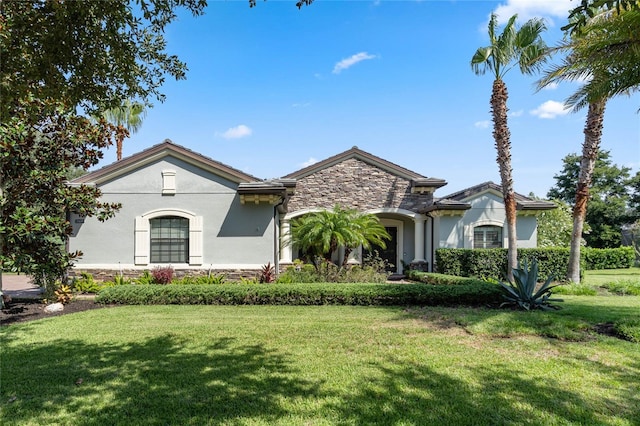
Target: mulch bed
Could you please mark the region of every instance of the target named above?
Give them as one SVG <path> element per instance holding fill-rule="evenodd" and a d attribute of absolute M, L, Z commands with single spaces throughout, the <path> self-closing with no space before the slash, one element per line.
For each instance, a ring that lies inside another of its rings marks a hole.
<path fill-rule="evenodd" d="M 45 306 L 40 299 L 15 299 L 6 304 L 5 308 L 0 310 L 0 325 L 4 326 L 16 323 L 31 321 L 39 319 L 63 315 L 94 309 L 101 309 L 109 306 L 96 303 L 92 300 L 75 300 L 65 305 L 63 312 L 49 313 L 44 313 Z"/>

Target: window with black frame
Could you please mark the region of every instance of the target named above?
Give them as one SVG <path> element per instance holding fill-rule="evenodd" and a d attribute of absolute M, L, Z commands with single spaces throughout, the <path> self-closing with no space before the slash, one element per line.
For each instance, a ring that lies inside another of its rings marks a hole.
<path fill-rule="evenodd" d="M 189 255 L 189 220 L 185 218 L 172 216 L 150 219 L 150 259 L 151 263 L 188 263 Z"/>
<path fill-rule="evenodd" d="M 479 226 L 474 228 L 474 236 L 473 245 L 475 249 L 488 248 L 502 248 L 502 228 L 497 226 Z"/>

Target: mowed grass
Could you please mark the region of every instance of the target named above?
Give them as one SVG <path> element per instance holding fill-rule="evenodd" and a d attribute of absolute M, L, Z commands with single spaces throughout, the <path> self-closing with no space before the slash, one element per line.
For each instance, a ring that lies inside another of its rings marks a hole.
<path fill-rule="evenodd" d="M 2 360 L 0 400 L 3 425 L 208 425 L 448 425 L 529 424 L 640 425 L 640 344 L 594 333 L 591 326 L 640 315 L 640 297 L 566 296 L 562 311 L 524 312 L 478 308 L 392 308 L 328 306 L 127 306 L 90 311 L 1 328 Z"/>
<path fill-rule="evenodd" d="M 601 285 L 619 281 L 628 281 L 634 283 L 640 284 L 640 267 L 631 267 L 633 268 L 604 270 L 590 270 L 584 271 L 584 283 L 594 286 L 599 286 Z"/>

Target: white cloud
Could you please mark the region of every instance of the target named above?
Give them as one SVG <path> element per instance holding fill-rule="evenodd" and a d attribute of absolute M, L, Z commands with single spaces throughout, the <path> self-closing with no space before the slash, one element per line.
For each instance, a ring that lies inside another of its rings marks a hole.
<path fill-rule="evenodd" d="M 305 168 L 318 162 L 318 160 L 312 157 L 311 156 L 308 160 L 300 164 L 301 169 L 302 168 Z"/>
<path fill-rule="evenodd" d="M 230 128 L 221 134 L 220 133 L 216 133 L 217 136 L 220 136 L 225 139 L 238 139 L 249 136 L 253 133 L 252 129 L 244 124 L 241 124 L 237 126 Z"/>
<path fill-rule="evenodd" d="M 518 111 L 513 111 L 508 114 L 513 117 L 518 117 L 523 115 L 524 111 L 522 110 L 516 110 Z"/>
<path fill-rule="evenodd" d="M 505 23 L 513 14 L 518 14 L 518 22 L 523 22 L 534 17 L 544 17 L 549 19 L 547 20 L 548 25 L 553 25 L 551 18 L 559 18 L 564 22 L 569 15 L 569 11 L 577 6 L 575 1 L 567 0 L 506 0 L 506 3 L 498 6 L 494 12 L 498 15 L 500 24 Z"/>
<path fill-rule="evenodd" d="M 564 103 L 550 100 L 545 102 L 535 109 L 530 111 L 531 114 L 540 118 L 545 119 L 553 119 L 559 116 L 565 115 L 571 112 L 571 109 L 566 107 Z"/>
<path fill-rule="evenodd" d="M 355 54 L 348 58 L 345 58 L 335 64 L 334 68 L 332 72 L 335 74 L 339 74 L 343 70 L 347 69 L 356 64 L 362 61 L 376 58 L 378 56 L 369 54 L 366 52 L 361 52 L 356 54 Z"/>
<path fill-rule="evenodd" d="M 554 90 L 558 88 L 559 84 L 554 82 L 551 82 L 542 88 L 542 90 Z"/>
<path fill-rule="evenodd" d="M 485 120 L 483 121 L 479 121 L 474 123 L 475 128 L 479 128 L 484 129 L 489 127 L 490 126 L 490 122 L 489 120 Z"/>

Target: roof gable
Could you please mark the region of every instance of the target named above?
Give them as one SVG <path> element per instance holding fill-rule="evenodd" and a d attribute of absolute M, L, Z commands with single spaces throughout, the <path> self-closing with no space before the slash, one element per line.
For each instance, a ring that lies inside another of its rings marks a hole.
<path fill-rule="evenodd" d="M 260 179 L 217 161 L 188 149 L 167 139 L 163 142 L 153 146 L 145 150 L 82 176 L 71 181 L 72 184 L 84 184 L 88 183 L 99 184 L 119 177 L 134 170 L 168 156 L 172 156 L 204 170 L 229 180 L 236 183 L 253 182 L 260 181 Z"/>
<path fill-rule="evenodd" d="M 444 197 L 439 201 L 444 202 L 452 202 L 465 203 L 486 193 L 490 193 L 496 195 L 502 199 L 502 186 L 490 181 L 488 181 L 483 183 L 467 188 Z M 518 193 L 515 193 L 515 198 L 518 210 L 547 210 L 555 208 L 557 207 L 554 203 L 542 200 L 536 200 Z"/>
<path fill-rule="evenodd" d="M 356 159 L 384 170 L 392 174 L 403 178 L 407 180 L 421 180 L 430 179 L 417 173 L 364 151 L 355 146 L 350 149 L 287 175 L 282 178 L 287 178 L 300 179 L 315 173 L 320 170 L 328 168 L 350 159 Z M 447 183 L 439 179 L 430 178 L 435 181 Z"/>

